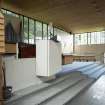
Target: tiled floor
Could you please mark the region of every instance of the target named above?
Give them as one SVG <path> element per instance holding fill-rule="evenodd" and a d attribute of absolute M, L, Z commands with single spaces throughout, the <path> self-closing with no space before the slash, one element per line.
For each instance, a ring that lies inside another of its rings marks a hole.
<path fill-rule="evenodd" d="M 95 82 L 97 83 L 95 83 L 87 90 L 83 93 L 79 95 L 66 105 L 105 105 L 105 75 L 101 76 L 103 77 L 99 77 L 101 78 Z"/>

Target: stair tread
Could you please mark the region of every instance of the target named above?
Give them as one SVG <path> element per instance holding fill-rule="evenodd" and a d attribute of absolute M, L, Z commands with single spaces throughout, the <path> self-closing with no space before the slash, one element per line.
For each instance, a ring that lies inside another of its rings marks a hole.
<path fill-rule="evenodd" d="M 87 86 L 93 82 L 93 79 L 86 79 L 77 84 L 73 87 L 67 90 L 63 93 L 58 96 L 57 96 L 50 100 L 40 105 L 63 105 L 69 101 L 82 91 L 85 87 L 86 89 L 86 85 Z"/>
<path fill-rule="evenodd" d="M 21 90 L 14 93 L 15 94 L 17 95 L 15 95 L 9 100 L 4 103 L 10 103 L 19 99 L 23 97 L 31 94 L 32 93 L 34 93 L 44 89 L 48 87 L 54 85 L 52 84 L 56 84 L 59 83 L 68 78 L 74 76 L 74 75 L 78 76 L 82 75 L 78 72 L 72 72 L 74 73 L 70 73 L 70 74 L 58 79 L 53 82 L 49 83 L 40 83 L 42 84 L 32 86 Z"/>
<path fill-rule="evenodd" d="M 80 75 L 77 79 L 76 76 L 71 77 L 68 79 L 67 79 L 61 83 L 53 86 L 47 89 L 46 88 L 42 91 L 38 91 L 40 92 L 33 94 L 29 94 L 31 95 L 22 98 L 18 100 L 11 103 L 9 104 L 12 105 L 36 105 L 42 102 L 50 97 L 51 97 L 59 92 L 63 91 L 65 89 L 69 86 L 73 85 L 73 84 L 78 82 L 80 80 L 86 77 Z"/>
<path fill-rule="evenodd" d="M 104 83 L 105 79 L 105 75 L 101 76 L 93 85 L 92 83 L 92 86 L 87 89 L 87 90 L 76 97 L 71 101 L 66 104 L 67 105 L 105 105 L 105 81 Z"/>
<path fill-rule="evenodd" d="M 84 72 L 88 70 L 89 69 L 91 69 L 96 67 L 100 64 L 95 64 L 97 63 L 94 64 L 82 69 L 77 70 L 83 72 Z"/>
<path fill-rule="evenodd" d="M 85 72 L 82 73 L 84 74 L 88 74 L 88 75 L 98 71 L 99 70 L 103 68 L 103 65 L 101 65 L 93 69 L 89 70 Z"/>
<path fill-rule="evenodd" d="M 62 67 L 62 71 L 56 74 L 57 77 L 59 77 L 66 74 L 76 71 L 77 71 L 81 72 L 79 70 L 92 65 L 94 64 L 94 62 L 74 62 L 71 64 L 63 65 Z M 95 63 L 95 64 L 96 64 L 97 63 Z"/>
<path fill-rule="evenodd" d="M 95 73 L 90 75 L 91 78 L 96 78 L 96 79 L 100 77 L 104 72 L 105 74 L 105 68 L 102 68 L 101 70 Z"/>

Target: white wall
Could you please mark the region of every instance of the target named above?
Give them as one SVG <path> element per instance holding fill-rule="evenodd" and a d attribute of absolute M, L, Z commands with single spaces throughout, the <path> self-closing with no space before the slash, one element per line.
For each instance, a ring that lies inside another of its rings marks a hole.
<path fill-rule="evenodd" d="M 21 59 L 18 60 L 13 57 L 5 57 L 4 62 L 5 60 L 6 72 L 6 81 L 7 85 L 12 86 L 13 86 L 13 92 L 16 91 L 21 90 L 19 89 L 23 89 L 32 85 L 35 85 L 41 83 L 41 80 L 40 79 L 36 77 L 36 71 L 35 62 L 36 64 L 35 58 L 31 58 Z"/>

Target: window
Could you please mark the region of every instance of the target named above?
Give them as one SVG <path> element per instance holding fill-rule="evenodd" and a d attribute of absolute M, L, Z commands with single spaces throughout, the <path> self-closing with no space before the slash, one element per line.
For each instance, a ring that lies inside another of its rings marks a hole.
<path fill-rule="evenodd" d="M 87 33 L 83 33 L 82 35 L 81 33 L 81 45 L 86 45 L 87 43 Z"/>
<path fill-rule="evenodd" d="M 24 17 L 24 42 L 27 43 L 28 43 L 28 18 L 26 17 Z"/>
<path fill-rule="evenodd" d="M 54 34 L 56 37 L 57 33 L 57 28 L 54 28 Z"/>
<path fill-rule="evenodd" d="M 35 38 L 34 39 L 35 33 L 34 24 L 34 20 L 30 19 L 29 20 L 29 42 L 30 44 L 34 44 Z"/>
<path fill-rule="evenodd" d="M 53 31 L 53 26 L 48 25 L 48 39 L 49 39 L 54 36 Z"/>
<path fill-rule="evenodd" d="M 102 32 L 94 32 L 79 34 L 75 34 L 75 43 L 76 45 L 80 45 L 93 44 L 105 44 L 105 31 L 100 31 Z"/>
<path fill-rule="evenodd" d="M 88 44 L 91 44 L 91 33 L 87 33 L 87 40 Z"/>
<path fill-rule="evenodd" d="M 97 38 L 97 44 L 101 44 L 100 41 L 101 43 L 101 38 L 100 34 L 101 36 L 100 32 L 96 32 Z M 96 43 L 95 42 L 95 44 L 96 44 Z"/>
<path fill-rule="evenodd" d="M 60 43 L 61 41 L 62 49 L 62 53 L 67 54 L 73 53 L 73 35 L 69 35 L 71 34 L 67 35 L 60 35 L 62 36 L 58 35 L 58 36 Z"/>
<path fill-rule="evenodd" d="M 47 33 L 48 35 L 47 30 L 47 24 L 43 24 L 43 39 L 47 39 Z"/>
<path fill-rule="evenodd" d="M 1 9 L 2 13 L 6 14 L 7 11 L 3 9 Z"/>
<path fill-rule="evenodd" d="M 50 26 L 42 22 L 37 21 L 34 19 L 32 19 L 23 15 L 18 14 L 7 10 L 5 9 L 1 9 L 1 11 L 5 14 L 9 15 L 14 16 L 20 19 L 22 23 L 22 30 L 21 28 L 22 32 L 21 41 L 22 42 L 33 44 L 35 43 L 35 39 L 51 39 L 49 38 L 55 35 L 59 36 L 60 41 L 61 40 L 60 36 L 66 35 L 70 35 L 70 34 L 66 32 L 61 30 L 61 29 L 53 27 L 54 26 Z"/>
<path fill-rule="evenodd" d="M 42 39 L 42 23 L 38 21 L 36 21 L 36 39 Z"/>
<path fill-rule="evenodd" d="M 101 44 L 104 44 L 105 42 L 105 31 L 101 32 Z"/>
<path fill-rule="evenodd" d="M 24 20 L 23 16 L 19 16 L 19 17 L 21 21 L 22 26 L 21 29 L 21 36 L 22 34 L 21 38 L 21 42 L 24 42 L 23 38 L 24 40 L 24 38 L 23 34 L 24 36 L 24 25 L 23 27 L 24 21 L 22 20 Z"/>
<path fill-rule="evenodd" d="M 80 45 L 81 43 L 81 35 L 79 34 L 75 34 L 75 41 L 76 45 Z"/>

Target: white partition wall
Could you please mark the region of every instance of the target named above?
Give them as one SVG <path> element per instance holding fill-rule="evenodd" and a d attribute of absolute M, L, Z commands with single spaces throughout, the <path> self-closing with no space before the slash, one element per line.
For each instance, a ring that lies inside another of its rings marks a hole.
<path fill-rule="evenodd" d="M 37 79 L 36 72 L 35 68 L 36 62 L 35 58 L 31 58 L 19 59 L 18 60 L 14 58 L 14 56 L 10 57 L 6 57 L 4 58 L 6 69 L 6 82 L 7 86 L 12 86 L 13 88 L 13 92 L 16 91 L 29 87 L 35 85 L 42 83 L 42 82 L 38 77 Z"/>
<path fill-rule="evenodd" d="M 61 44 L 59 43 L 57 43 L 51 40 L 38 40 L 36 43 L 36 74 L 39 76 L 51 76 L 55 74 L 61 70 L 61 66 L 62 62 L 61 57 Z"/>

